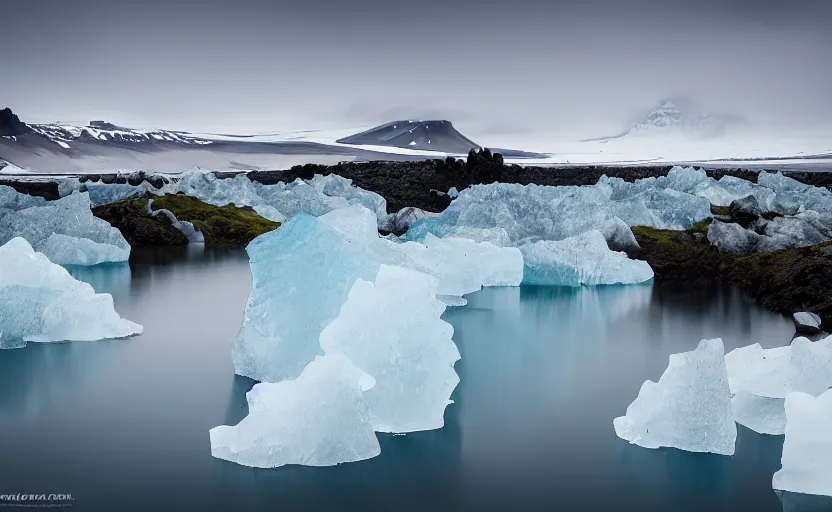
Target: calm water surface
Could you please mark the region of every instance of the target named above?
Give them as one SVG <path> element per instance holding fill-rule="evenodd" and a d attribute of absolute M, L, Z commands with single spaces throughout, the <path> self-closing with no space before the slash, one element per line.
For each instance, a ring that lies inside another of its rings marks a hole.
<path fill-rule="evenodd" d="M 463 359 L 456 366 L 461 379 L 441 430 L 401 436 L 380 435 L 382 455 L 372 460 L 329 468 L 286 467 L 273 470 L 249 469 L 210 457 L 208 429 L 221 424 L 235 424 L 246 415 L 245 393 L 254 382 L 234 375 L 229 348 L 240 324 L 251 283 L 245 251 L 164 250 L 137 253 L 130 265 L 72 269 L 73 275 L 112 295 L 121 315 L 145 326 L 144 335 L 126 340 L 29 346 L 24 349 L 0 351 L 0 493 L 72 493 L 74 510 L 390 510 L 735 511 L 775 512 L 784 508 L 771 486 L 771 475 L 778 469 L 783 437 L 761 436 L 740 426 L 735 457 L 638 448 L 615 437 L 611 420 L 624 413 L 645 379 L 658 380 L 672 353 L 693 349 L 701 338 L 722 337 L 728 349 L 756 342 L 768 348 L 788 343 L 794 333 L 790 321 L 765 311 L 732 289 L 699 291 L 642 286 L 589 289 L 539 288 L 489 289 L 469 296 L 469 306 L 446 312 Z M 792 495 L 782 498 L 788 511 L 832 509 L 827 501 Z"/>

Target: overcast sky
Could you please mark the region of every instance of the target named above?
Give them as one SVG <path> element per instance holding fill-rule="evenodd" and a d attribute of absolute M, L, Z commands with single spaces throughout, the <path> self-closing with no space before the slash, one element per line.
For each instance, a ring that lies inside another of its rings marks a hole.
<path fill-rule="evenodd" d="M 199 2 L 95 0 L 3 0 L 0 105 L 11 107 L 25 122 L 103 119 L 130 126 L 241 133 L 290 128 L 348 127 L 407 117 L 446 117 L 467 133 L 616 129 L 663 97 L 683 95 L 699 102 L 707 110 L 744 116 L 757 126 L 794 127 L 832 121 L 832 0 L 586 0 L 567 2 L 552 0 L 514 0 L 497 3 L 468 0 L 204 0 Z"/>

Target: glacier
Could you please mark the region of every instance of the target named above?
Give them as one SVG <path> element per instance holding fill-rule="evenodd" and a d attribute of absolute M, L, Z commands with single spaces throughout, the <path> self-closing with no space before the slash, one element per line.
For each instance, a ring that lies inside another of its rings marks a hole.
<path fill-rule="evenodd" d="M 781 462 L 782 468 L 773 475 L 772 482 L 773 489 L 813 495 L 832 496 L 832 436 L 830 436 L 830 425 L 832 425 L 832 389 L 817 397 L 805 393 L 797 392 L 787 394 L 785 400 L 786 427 Z"/>
<path fill-rule="evenodd" d="M 23 194 L 16 198 L 6 190 L 0 192 L 0 245 L 16 237 L 25 238 L 37 251 L 42 252 L 54 263 L 65 265 L 92 265 L 108 262 L 121 262 L 129 260 L 130 246 L 118 230 L 105 221 L 94 217 L 90 208 L 91 204 L 87 193 L 77 192 L 55 201 L 39 201 Z"/>
<path fill-rule="evenodd" d="M 658 382 L 647 381 L 643 384 L 635 401 L 627 408 L 626 415 L 615 419 L 613 423 L 617 436 L 634 444 L 647 448 L 671 447 L 693 452 L 707 452 L 729 456 L 734 454 L 737 431 L 732 412 L 730 392 L 722 339 L 702 340 L 694 351 L 670 355 L 669 365 Z"/>
<path fill-rule="evenodd" d="M 248 415 L 235 426 L 221 425 L 210 430 L 209 434 L 212 456 L 246 466 L 260 468 L 273 468 L 291 464 L 314 466 L 329 466 L 368 459 L 379 455 L 381 450 L 370 419 L 369 410 L 364 392 L 376 384 L 371 377 L 359 369 L 346 357 L 340 354 L 329 354 L 317 357 L 306 366 L 297 378 L 274 383 L 257 383 L 246 395 L 249 411 Z"/>
<path fill-rule="evenodd" d="M 649 281 L 655 275 L 647 262 L 629 259 L 625 253 L 611 251 L 602 233 L 596 230 L 592 230 L 560 241 L 546 240 L 520 246 L 525 266 L 522 284 L 550 286 L 586 286 L 619 284 L 634 284 Z"/>
<path fill-rule="evenodd" d="M 35 251 L 26 239 L 15 237 L 0 247 L 0 348 L 17 348 L 25 346 L 26 342 L 87 341 L 111 338 L 122 338 L 142 333 L 142 327 L 119 316 L 115 311 L 112 297 L 108 294 L 96 294 L 89 284 L 76 280 L 62 267 L 52 262 L 43 254 Z"/>
<path fill-rule="evenodd" d="M 452 339 L 453 327 L 441 318 L 446 306 L 436 296 L 439 281 L 431 276 L 414 270 L 382 264 L 374 282 L 359 279 L 355 282 L 337 318 L 324 329 L 320 336 L 320 345 L 328 356 L 334 353 L 345 355 L 359 368 L 375 379 L 375 386 L 365 393 L 373 428 L 379 432 L 403 433 L 441 428 L 444 424 L 444 411 L 459 380 L 453 367 L 460 355 Z"/>

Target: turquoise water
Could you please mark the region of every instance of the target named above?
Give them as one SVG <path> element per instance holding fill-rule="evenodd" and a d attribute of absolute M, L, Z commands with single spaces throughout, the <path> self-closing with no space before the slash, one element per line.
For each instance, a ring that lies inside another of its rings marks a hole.
<path fill-rule="evenodd" d="M 693 349 L 701 338 L 722 336 L 728 349 L 756 342 L 768 348 L 788 343 L 794 333 L 790 321 L 761 309 L 733 289 L 691 290 L 645 286 L 588 289 L 544 288 L 487 289 L 469 296 L 469 306 L 446 312 L 463 359 L 456 364 L 461 381 L 446 412 L 445 429 L 402 436 L 380 436 L 382 455 L 372 460 L 331 468 L 286 467 L 267 471 L 242 467 L 211 458 L 207 430 L 219 424 L 234 424 L 247 414 L 244 395 L 254 382 L 234 375 L 229 346 L 240 324 L 251 281 L 244 251 L 192 252 L 170 249 L 136 253 L 132 264 L 71 270 L 99 291 L 112 293 L 120 314 L 145 326 L 145 334 L 128 340 L 29 346 L 25 349 L 0 351 L 0 493 L 72 493 L 72 510 L 396 510 L 735 511 L 775 512 L 783 509 L 769 482 L 779 466 L 782 437 L 761 436 L 741 427 L 734 458 L 672 450 L 645 450 L 616 438 L 611 423 L 636 396 L 643 380 L 659 378 L 671 353 Z M 794 495 L 783 498 L 789 511 L 830 510 L 828 501 Z"/>

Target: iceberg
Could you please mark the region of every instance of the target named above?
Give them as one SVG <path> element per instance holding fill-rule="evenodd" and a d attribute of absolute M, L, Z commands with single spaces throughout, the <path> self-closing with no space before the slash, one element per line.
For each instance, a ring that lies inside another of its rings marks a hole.
<path fill-rule="evenodd" d="M 603 235 L 599 231 L 593 230 L 561 241 L 541 241 L 520 246 L 525 266 L 522 284 L 552 286 L 586 286 L 620 284 L 634 284 L 648 281 L 655 276 L 647 261 L 631 260 L 624 253 L 611 251 Z"/>
<path fill-rule="evenodd" d="M 647 448 L 671 447 L 693 452 L 707 452 L 729 456 L 734 454 L 737 433 L 731 406 L 731 395 L 724 356 L 724 347 L 721 339 L 702 340 L 694 351 L 671 355 L 668 367 L 658 382 L 646 381 L 642 386 L 637 398 L 628 408 L 625 416 L 616 418 L 613 423 L 617 436 L 632 443 Z"/>
<path fill-rule="evenodd" d="M 256 238 L 247 247 L 252 273 L 252 290 L 246 305 L 243 324 L 232 346 L 232 355 L 236 373 L 261 381 L 274 382 L 298 377 L 303 370 L 316 356 L 322 354 L 319 343 L 320 333 L 339 313 L 356 279 L 374 280 L 380 265 L 366 245 L 351 242 L 340 233 L 311 215 L 298 214 L 279 229 Z"/>
<path fill-rule="evenodd" d="M 218 178 L 212 173 L 190 171 L 182 174 L 178 181 L 167 185 L 162 189 L 162 193 L 176 193 L 180 192 L 217 206 L 222 206 L 233 203 L 239 206 L 251 206 L 260 214 L 272 220 L 283 222 L 303 212 L 317 217 L 339 208 L 358 205 L 364 206 L 375 213 L 381 227 L 387 221 L 386 200 L 381 196 L 373 192 L 367 191 L 353 185 L 351 180 L 332 174 L 326 176 L 316 175 L 310 180 L 297 179 L 289 183 L 280 182 L 273 185 L 265 185 L 252 181 L 243 173 L 232 178 L 224 179 Z"/>
<path fill-rule="evenodd" d="M 59 200 L 40 203 L 24 198 L 4 200 L 4 204 L 15 204 L 26 207 L 20 209 L 0 208 L 0 245 L 16 237 L 25 238 L 35 250 L 44 253 L 51 262 L 63 265 L 93 265 L 101 263 L 127 261 L 130 253 L 130 246 L 119 231 L 104 220 L 94 217 L 90 209 L 90 201 L 87 193 L 75 193 Z"/>
<path fill-rule="evenodd" d="M 108 294 L 96 294 L 89 284 L 76 280 L 62 267 L 49 261 L 46 256 L 35 251 L 25 239 L 16 237 L 0 247 L 0 348 L 17 348 L 25 346 L 26 342 L 91 341 L 109 338 L 121 338 L 142 333 L 142 327 L 119 316 L 114 309 L 112 296 Z"/>
<path fill-rule="evenodd" d="M 825 496 L 832 496 L 832 436 L 830 436 L 830 425 L 832 425 L 832 389 L 817 397 L 804 393 L 796 392 L 787 394 L 785 401 L 786 418 L 785 437 L 781 462 L 782 468 L 773 475 L 772 485 L 775 490 L 788 491 L 805 494 Z"/>
<path fill-rule="evenodd" d="M 790 346 L 766 349 L 757 344 L 739 348 L 728 353 L 725 357 L 731 391 L 735 395 L 732 401 L 735 419 L 739 423 L 757 432 L 772 435 L 781 435 L 785 432 L 786 416 L 784 405 L 785 397 L 791 392 L 804 392 L 816 397 L 832 387 L 832 338 L 814 343 L 804 337 L 794 338 Z"/>
<path fill-rule="evenodd" d="M 433 275 L 439 278 L 439 288 L 437 294 L 457 297 L 480 290 L 484 286 L 519 286 L 523 279 L 523 257 L 519 249 L 508 247 L 499 247 L 487 242 L 479 243 L 471 240 L 458 238 L 439 238 L 428 232 L 424 244 L 416 242 L 407 242 L 394 246 L 417 265 L 416 270 L 425 269 Z"/>
<path fill-rule="evenodd" d="M 364 393 L 374 385 L 373 379 L 353 365 L 347 357 L 338 353 L 316 358 L 306 366 L 297 378 L 276 383 L 257 383 L 246 395 L 249 411 L 248 415 L 236 426 L 219 425 L 209 431 L 212 456 L 246 466 L 260 468 L 273 468 L 291 464 L 311 466 L 329 466 L 368 459 L 380 455 L 380 447 L 371 423 Z"/>
<path fill-rule="evenodd" d="M 344 354 L 359 368 L 374 378 L 376 385 L 365 393 L 373 428 L 379 432 L 402 433 L 442 428 L 444 411 L 459 380 L 453 367 L 460 355 L 452 339 L 453 327 L 440 318 L 447 306 L 436 297 L 438 282 L 434 277 L 409 269 L 382 264 L 374 283 L 360 279 L 355 282 L 337 318 L 324 329 L 320 337 L 320 345 L 327 354 Z"/>

